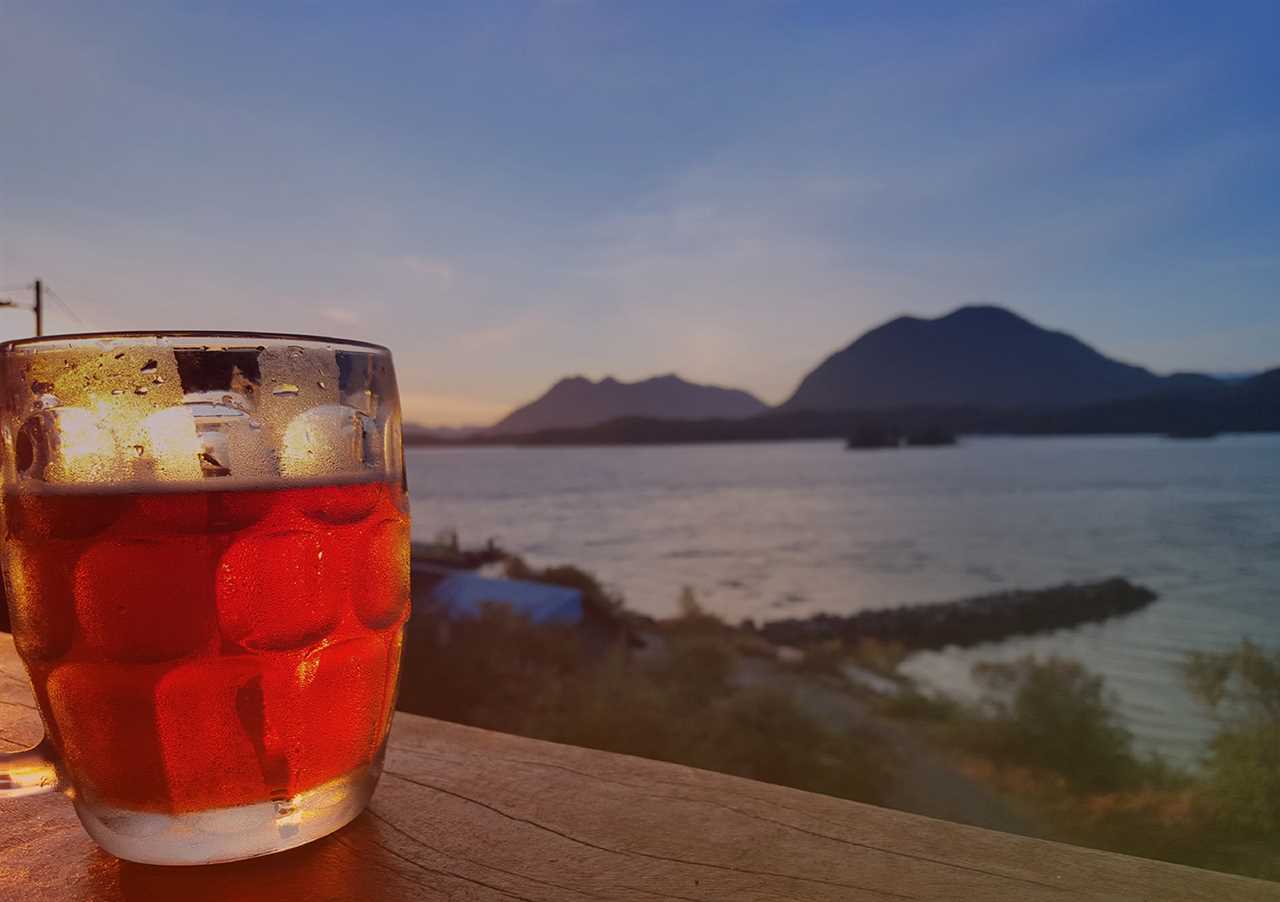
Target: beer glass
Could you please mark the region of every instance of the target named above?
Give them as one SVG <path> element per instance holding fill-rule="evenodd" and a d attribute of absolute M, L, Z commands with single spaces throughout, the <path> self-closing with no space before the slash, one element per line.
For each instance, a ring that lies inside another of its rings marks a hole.
<path fill-rule="evenodd" d="M 0 344 L 0 482 L 3 488 L 3 565 L 15 642 L 31 680 L 47 735 L 37 749 L 0 757 L 0 796 L 64 790 L 89 834 L 107 851 L 134 862 L 196 864 L 252 857 L 300 845 L 338 829 L 362 812 L 377 781 L 395 699 L 404 621 L 408 610 L 409 537 L 398 400 L 390 353 L 375 344 L 300 336 L 185 332 L 48 337 Z"/>

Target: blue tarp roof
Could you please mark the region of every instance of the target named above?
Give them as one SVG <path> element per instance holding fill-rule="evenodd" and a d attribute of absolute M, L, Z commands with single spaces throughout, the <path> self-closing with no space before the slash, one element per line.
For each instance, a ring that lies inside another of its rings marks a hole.
<path fill-rule="evenodd" d="M 583 605 L 581 592 L 575 589 L 534 582 L 481 577 L 470 573 L 453 573 L 439 582 L 432 591 L 432 597 L 450 619 L 466 619 L 480 616 L 482 604 L 491 603 L 502 604 L 523 615 L 536 624 L 578 624 L 583 618 Z"/>

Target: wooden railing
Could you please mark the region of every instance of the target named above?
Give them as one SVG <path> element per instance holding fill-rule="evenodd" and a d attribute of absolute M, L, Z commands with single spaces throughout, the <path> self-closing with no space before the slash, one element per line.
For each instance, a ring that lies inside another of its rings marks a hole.
<path fill-rule="evenodd" d="M 1280 900 L 1279 885 L 977 829 L 679 766 L 525 739 L 398 713 L 392 730 L 385 774 L 368 812 L 340 832 L 300 849 L 247 862 L 194 868 L 165 868 L 124 863 L 97 849 L 80 827 L 65 797 L 54 795 L 0 802 L 0 900 L 227 900 L 546 900 L 1007 900 Z M 41 735 L 26 677 L 8 636 L 0 637 L 0 742 L 6 750 L 30 745 Z"/>

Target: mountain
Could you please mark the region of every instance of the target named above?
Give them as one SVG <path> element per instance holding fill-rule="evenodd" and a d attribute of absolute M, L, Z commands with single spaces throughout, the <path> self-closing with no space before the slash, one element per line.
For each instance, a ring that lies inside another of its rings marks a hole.
<path fill-rule="evenodd" d="M 502 434 L 526 433 L 549 429 L 589 427 L 615 418 L 633 416 L 671 419 L 744 418 L 767 411 L 767 406 L 753 395 L 740 390 L 690 383 L 672 373 L 631 383 L 621 382 L 609 376 L 595 383 L 581 375 L 562 379 L 539 398 L 515 410 L 492 427 L 490 432 Z"/>
<path fill-rule="evenodd" d="M 1280 432 L 1280 367 L 1237 383 L 1204 382 L 1207 377 L 1184 376 L 1162 380 L 1158 390 L 1142 396 L 1073 406 L 1001 408 L 977 405 L 912 406 L 874 410 L 776 411 L 746 418 L 666 419 L 658 417 L 620 417 L 590 427 L 545 429 L 537 432 L 475 435 L 463 443 L 587 446 L 772 441 L 803 439 L 844 438 L 863 429 L 905 432 L 940 430 L 966 435 L 1097 435 Z"/>
<path fill-rule="evenodd" d="M 791 410 L 879 409 L 920 405 L 954 406 L 961 405 L 1008 408 L 1030 405 L 1049 407 L 1090 404 L 1145 395 L 1159 390 L 1165 381 L 1146 369 L 1110 359 L 1069 334 L 1047 330 L 1005 309 L 994 306 L 965 306 L 935 320 L 902 316 L 868 332 L 828 358 L 806 376 L 782 409 Z"/>
<path fill-rule="evenodd" d="M 1263 372 L 1243 380 L 1235 385 L 1236 392 L 1250 403 L 1264 406 L 1275 413 L 1280 414 L 1280 366 Z"/>
<path fill-rule="evenodd" d="M 960 434 L 1043 435 L 1174 434 L 1233 432 L 1280 432 L 1280 367 L 1232 383 L 1194 374 L 1176 374 L 1161 380 L 1156 391 L 1141 396 L 1072 406 L 1026 405 L 1018 408 L 965 405 L 910 406 L 872 410 L 775 410 L 744 418 L 675 419 L 658 416 L 624 416 L 584 427 L 561 427 L 497 433 L 492 430 L 456 436 L 426 435 L 422 429 L 404 435 L 407 444 L 486 445 L 624 445 L 770 441 L 845 437 L 864 428 L 907 432 L 940 429 Z"/>

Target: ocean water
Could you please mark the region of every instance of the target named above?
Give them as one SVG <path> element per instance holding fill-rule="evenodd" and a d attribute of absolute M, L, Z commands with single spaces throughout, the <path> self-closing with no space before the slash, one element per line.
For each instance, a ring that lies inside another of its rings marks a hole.
<path fill-rule="evenodd" d="M 573 563 L 594 571 L 635 609 L 656 615 L 673 614 L 682 586 L 692 587 L 701 603 L 732 622 L 923 603 L 1006 589 L 1123 576 L 1152 588 L 1161 596 L 1150 608 L 1128 617 L 1041 636 L 911 656 L 904 668 L 920 680 L 957 695 L 973 695 L 972 663 L 1031 654 L 1072 656 L 1104 676 L 1140 746 L 1193 764 L 1213 727 L 1182 686 L 1178 666 L 1188 651 L 1224 648 L 1245 637 L 1280 648 L 1280 435 L 1259 435 L 1180 443 L 1156 437 L 969 439 L 952 448 L 849 452 L 837 441 L 671 447 L 410 449 L 407 458 L 415 538 L 428 539 L 442 529 L 456 529 L 467 544 L 490 538 L 538 563 Z"/>

